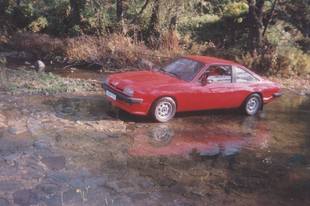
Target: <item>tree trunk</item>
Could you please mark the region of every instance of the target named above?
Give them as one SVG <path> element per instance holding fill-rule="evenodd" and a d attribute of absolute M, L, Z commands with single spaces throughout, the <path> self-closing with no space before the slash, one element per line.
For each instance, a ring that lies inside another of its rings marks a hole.
<path fill-rule="evenodd" d="M 126 33 L 125 25 L 123 15 L 123 9 L 122 4 L 123 0 L 117 0 L 117 16 L 118 30 L 121 34 L 125 35 Z"/>
<path fill-rule="evenodd" d="M 151 18 L 148 30 L 148 36 L 153 35 L 158 36 L 159 32 L 158 33 L 159 21 L 159 10 L 160 0 L 154 0 L 154 6 L 152 12 Z"/>
<path fill-rule="evenodd" d="M 264 12 L 263 12 L 265 0 L 248 0 L 249 10 L 249 26 L 250 30 L 249 37 L 248 47 L 253 57 L 254 55 L 255 57 L 258 48 L 260 47 L 263 39 L 262 33 L 263 29 L 262 27 L 263 20 L 263 16 Z"/>
<path fill-rule="evenodd" d="M 265 34 L 270 23 L 272 19 L 275 9 L 275 7 L 277 0 L 275 0 L 273 5 L 272 10 L 270 14 L 270 19 L 269 17 L 268 21 L 265 26 L 264 29 L 262 36 L 264 39 Z"/>

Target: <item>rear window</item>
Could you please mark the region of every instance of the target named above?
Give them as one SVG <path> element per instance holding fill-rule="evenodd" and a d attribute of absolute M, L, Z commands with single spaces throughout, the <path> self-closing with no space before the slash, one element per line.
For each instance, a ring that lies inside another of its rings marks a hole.
<path fill-rule="evenodd" d="M 238 67 L 236 69 L 236 81 L 237 83 L 241 83 L 254 82 L 259 81 L 258 79 L 253 76 L 253 75 L 242 69 Z"/>

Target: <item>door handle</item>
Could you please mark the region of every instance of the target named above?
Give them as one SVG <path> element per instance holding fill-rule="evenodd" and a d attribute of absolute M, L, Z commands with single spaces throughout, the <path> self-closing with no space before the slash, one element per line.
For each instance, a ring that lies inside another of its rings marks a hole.
<path fill-rule="evenodd" d="M 231 86 L 226 86 L 227 89 L 231 89 L 233 87 Z"/>

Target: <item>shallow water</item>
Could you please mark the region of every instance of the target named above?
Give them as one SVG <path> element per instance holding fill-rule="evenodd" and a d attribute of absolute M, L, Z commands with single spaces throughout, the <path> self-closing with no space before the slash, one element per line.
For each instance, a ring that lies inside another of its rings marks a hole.
<path fill-rule="evenodd" d="M 168 123 L 153 123 L 149 118 L 132 115 L 113 107 L 102 93 L 79 93 L 50 96 L 0 98 L 0 203 L 7 201 L 11 205 L 60 205 L 61 194 L 65 196 L 65 205 L 82 205 L 81 196 L 74 191 L 90 186 L 86 205 L 128 205 L 310 205 L 310 98 L 284 91 L 284 96 L 268 104 L 255 116 L 242 116 L 237 109 L 227 110 L 219 110 L 179 113 Z M 33 201 L 20 203 L 17 198 L 26 196 Z"/>

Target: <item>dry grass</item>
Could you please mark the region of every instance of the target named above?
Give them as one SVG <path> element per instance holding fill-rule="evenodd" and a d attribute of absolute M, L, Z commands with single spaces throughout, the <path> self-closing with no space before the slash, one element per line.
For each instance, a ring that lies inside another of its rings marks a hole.
<path fill-rule="evenodd" d="M 176 57 L 186 55 L 200 55 L 217 57 L 235 61 L 251 69 L 260 74 L 280 76 L 299 76 L 304 75 L 310 72 L 310 56 L 306 54 L 300 55 L 300 58 L 288 58 L 284 55 L 273 51 L 272 47 L 268 47 L 254 58 L 240 48 L 223 49 L 220 45 L 216 45 L 211 42 L 203 44 L 196 44 L 187 36 L 181 37 L 177 31 L 164 31 L 159 38 L 153 38 L 152 42 L 153 48 L 146 46 L 145 42 L 135 40 L 129 37 L 125 37 L 121 35 L 113 34 L 103 37 L 83 35 L 73 38 L 53 38 L 47 35 L 37 34 L 18 34 L 11 38 L 6 44 L 8 48 L 15 50 L 29 50 L 37 54 L 40 58 L 49 56 L 51 60 L 61 57 L 67 57 L 71 62 L 82 63 L 95 64 L 108 69 L 133 68 L 137 68 L 141 57 L 150 61 L 155 66 L 159 66 Z M 0 48 L 4 46 L 0 44 Z"/>

